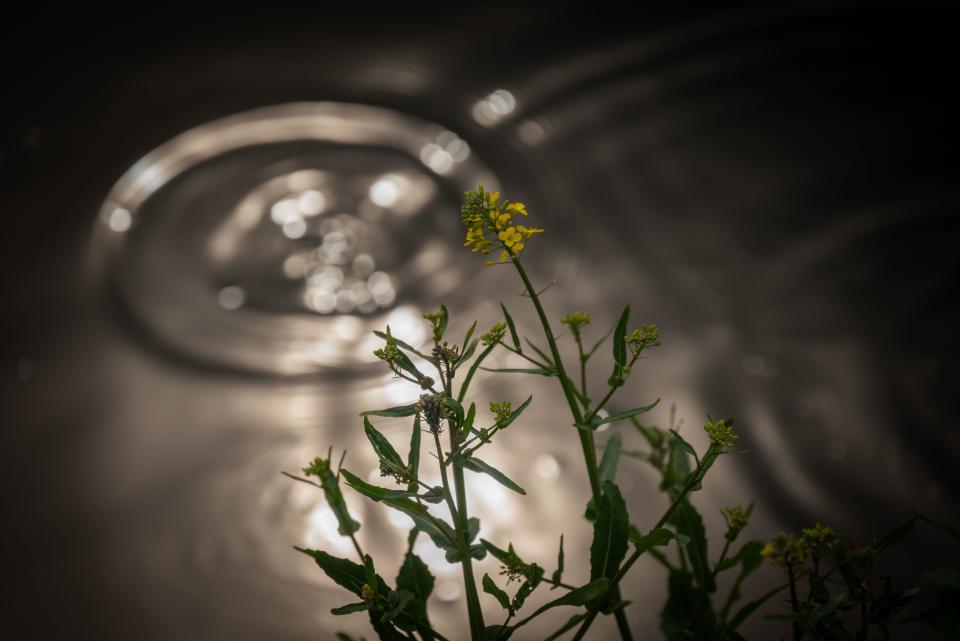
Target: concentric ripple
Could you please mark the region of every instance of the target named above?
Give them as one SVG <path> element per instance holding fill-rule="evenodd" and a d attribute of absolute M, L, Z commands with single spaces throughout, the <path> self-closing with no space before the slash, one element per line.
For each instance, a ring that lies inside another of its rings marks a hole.
<path fill-rule="evenodd" d="M 118 181 L 103 204 L 95 232 L 95 258 L 133 316 L 156 341 L 179 356 L 231 369 L 288 375 L 316 373 L 335 365 L 340 371 L 371 360 L 370 329 L 402 321 L 422 296 L 431 302 L 450 293 L 465 277 L 462 255 L 449 253 L 459 235 L 457 209 L 461 193 L 481 182 L 495 188 L 496 179 L 477 158 L 466 141 L 452 131 L 383 108 L 339 103 L 298 103 L 260 109 L 203 125 L 176 137 L 141 159 Z"/>

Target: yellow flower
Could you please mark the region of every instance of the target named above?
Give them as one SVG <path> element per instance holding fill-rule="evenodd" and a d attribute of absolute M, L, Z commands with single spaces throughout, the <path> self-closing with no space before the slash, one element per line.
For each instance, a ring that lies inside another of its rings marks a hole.
<path fill-rule="evenodd" d="M 488 203 L 491 205 L 496 205 L 499 200 L 500 192 L 489 192 L 487 195 Z"/>
<path fill-rule="evenodd" d="M 538 233 L 542 233 L 544 230 L 541 228 L 529 228 L 522 225 L 517 225 L 516 228 L 526 239 L 530 239 L 534 235 Z"/>
<path fill-rule="evenodd" d="M 512 202 L 505 208 L 509 211 L 512 211 L 521 215 L 526 216 L 528 215 L 525 204 L 521 202 Z"/>
<path fill-rule="evenodd" d="M 768 543 L 761 549 L 761 556 L 766 558 L 770 558 L 775 552 L 776 548 L 773 543 Z"/>
<path fill-rule="evenodd" d="M 501 230 L 507 227 L 512 218 L 511 214 L 504 213 L 499 215 L 496 219 L 496 227 Z"/>
<path fill-rule="evenodd" d="M 498 238 L 502 241 L 506 247 L 511 248 L 516 244 L 521 242 L 524 237 L 515 227 L 510 227 L 498 233 Z"/>

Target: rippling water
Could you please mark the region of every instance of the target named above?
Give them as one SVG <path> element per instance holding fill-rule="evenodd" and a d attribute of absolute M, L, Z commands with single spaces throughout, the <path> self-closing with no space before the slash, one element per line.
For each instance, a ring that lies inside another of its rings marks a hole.
<path fill-rule="evenodd" d="M 94 229 L 85 253 L 100 318 L 68 345 L 56 379 L 21 396 L 65 449 L 67 416 L 41 409 L 46 389 L 65 389 L 88 434 L 76 459 L 76 506 L 84 524 L 83 559 L 70 567 L 91 579 L 96 618 L 109 638 L 329 638 L 333 629 L 364 631 L 363 620 L 329 615 L 345 598 L 289 546 L 304 544 L 347 552 L 319 495 L 283 477 L 329 447 L 348 450 L 347 467 L 366 477 L 376 466 L 357 426 L 360 409 L 410 402 L 418 391 L 388 378 L 372 361 L 371 330 L 385 326 L 414 343 L 427 339 L 418 315 L 444 301 L 453 313 L 455 336 L 475 318 L 490 325 L 504 299 L 531 334 L 537 328 L 519 285 L 505 268 L 485 269 L 462 247 L 457 207 L 462 192 L 480 181 L 525 201 L 546 233 L 525 255 L 553 313 L 589 308 L 598 333 L 631 301 L 637 321 L 660 325 L 666 344 L 645 362 L 618 406 L 662 397 L 662 409 L 675 402 L 692 441 L 703 444 L 695 427 L 705 412 L 736 416 L 749 455 L 724 461 L 699 504 L 758 502 L 757 536 L 804 524 L 816 515 L 862 535 L 890 525 L 914 505 L 936 512 L 956 507 L 957 487 L 949 468 L 959 448 L 944 404 L 949 351 L 936 341 L 956 314 L 955 223 L 947 215 L 956 198 L 927 116 L 936 97 L 904 83 L 893 101 L 876 33 L 891 17 L 759 12 L 622 34 L 554 55 L 532 51 L 526 63 L 506 67 L 493 56 L 473 70 L 471 41 L 341 51 L 344 69 L 321 66 L 309 82 L 310 56 L 271 59 L 287 88 L 269 88 L 270 61 L 251 66 L 264 88 L 242 108 L 190 123 L 124 171 L 99 207 L 88 211 Z M 578 517 L 586 500 L 577 446 L 549 381 L 525 381 L 536 398 L 524 424 L 504 435 L 488 458 L 531 491 L 523 500 L 473 476 L 470 501 L 483 523 L 482 535 L 514 543 L 524 556 L 552 568 L 557 537 L 564 531 L 569 555 L 588 546 L 590 533 Z M 363 524 L 359 539 L 393 575 L 407 524 L 376 506 L 347 497 Z M 439 578 L 434 618 L 444 631 L 463 624 L 458 574 L 427 546 L 421 549 Z M 646 471 L 625 461 L 621 477 L 635 522 L 650 522 L 661 504 Z M 658 602 L 664 577 L 650 567 L 634 573 L 627 593 Z M 475 389 L 478 399 L 518 398 L 517 379 L 486 379 Z M 407 439 L 405 423 L 383 418 L 383 430 L 399 444 Z M 633 608 L 629 617 L 639 630 L 656 625 L 656 614 Z M 174 59 L 150 72 L 161 84 L 178 66 Z M 304 101 L 325 88 L 350 100 Z M 922 330 L 906 344 L 902 328 L 919 318 Z M 226 63 L 214 56 L 203 73 L 214 79 Z M 716 510 L 704 510 L 708 525 L 720 526 Z M 521 35 L 508 29 L 501 37 L 520 46 Z M 466 57 L 435 55 L 444 46 Z M 93 362 L 95 381 L 79 365 Z"/>

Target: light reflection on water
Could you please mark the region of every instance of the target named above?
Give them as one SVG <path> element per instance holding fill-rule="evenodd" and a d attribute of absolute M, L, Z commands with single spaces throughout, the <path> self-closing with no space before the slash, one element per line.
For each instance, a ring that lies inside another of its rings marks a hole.
<path fill-rule="evenodd" d="M 851 496 L 830 494 L 838 484 L 851 487 L 867 508 L 885 493 L 903 491 L 910 466 L 893 451 L 895 425 L 868 401 L 877 394 L 871 351 L 846 313 L 841 294 L 822 286 L 820 271 L 881 227 L 908 224 L 895 216 L 865 216 L 853 225 L 838 203 L 814 219 L 802 204 L 809 168 L 778 164 L 779 151 L 762 146 L 768 130 L 743 128 L 742 108 L 765 109 L 750 85 L 718 95 L 707 81 L 714 76 L 740 78 L 760 65 L 761 49 L 654 65 L 657 55 L 684 43 L 614 46 L 495 87 L 476 88 L 463 101 L 459 133 L 381 107 L 305 102 L 267 108 L 197 127 L 148 155 L 120 180 L 100 211 L 92 253 L 98 272 L 154 348 L 172 358 L 155 361 L 148 350 L 111 355 L 105 366 L 111 380 L 94 493 L 111 543 L 102 565 L 122 603 L 155 625 L 157 639 L 175 635 L 231 638 L 237 629 L 262 638 L 315 638 L 319 630 L 365 630 L 362 618 L 334 618 L 328 610 L 348 600 L 290 545 L 308 543 L 350 555 L 318 493 L 278 474 L 296 470 L 329 446 L 348 451 L 346 467 L 366 478 L 377 466 L 359 430 L 358 410 L 412 402 L 420 390 L 384 375 L 372 362 L 372 330 L 390 324 L 394 333 L 419 346 L 428 336 L 418 314 L 445 301 L 454 316 L 453 337 L 476 317 L 482 328 L 497 320 L 497 300 L 507 301 L 521 325 L 535 332 L 532 313 L 507 269 L 483 270 L 476 258 L 460 250 L 459 193 L 479 181 L 516 190 L 549 234 L 527 254 L 538 283 L 558 282 L 545 296 L 554 313 L 590 308 L 597 333 L 614 321 L 622 298 L 634 303 L 634 318 L 662 327 L 665 346 L 638 369 L 634 396 L 618 398 L 617 409 L 662 397 L 660 421 L 675 402 L 691 442 L 704 445 L 697 423 L 706 412 L 736 416 L 747 448 L 764 455 L 720 465 L 701 503 L 740 504 L 759 494 L 757 532 L 766 534 L 801 510 L 842 523 Z M 486 458 L 529 490 L 519 499 L 485 477 L 470 476 L 469 502 L 488 538 L 513 543 L 524 557 L 552 569 L 558 535 L 564 532 L 572 583 L 586 578 L 572 551 L 588 549 L 590 532 L 579 517 L 587 498 L 576 444 L 550 380 L 522 380 L 536 398 L 524 421 L 504 435 Z M 394 576 L 408 520 L 350 495 L 347 502 L 363 525 L 358 539 Z M 434 619 L 443 630 L 456 630 L 463 618 L 458 572 L 423 538 L 417 548 L 438 576 Z M 638 524 L 663 504 L 647 471 L 626 461 L 620 479 Z M 777 211 L 797 228 L 791 239 L 762 237 L 769 229 L 740 217 L 754 211 Z M 474 388 L 479 400 L 519 399 L 517 378 L 485 378 Z M 636 572 L 627 591 L 639 602 L 660 599 L 663 578 L 658 572 Z M 401 450 L 410 438 L 406 422 L 382 418 L 377 424 Z M 485 163 L 480 150 L 505 147 L 513 160 Z M 655 626 L 655 612 L 630 614 L 638 630 Z M 864 483 L 879 465 L 888 472 L 881 488 Z M 739 150 L 723 132 L 728 122 L 739 123 Z M 719 529 L 720 515 L 704 511 L 708 526 Z M 490 364 L 519 365 L 501 355 Z M 497 574 L 489 559 L 478 570 Z"/>

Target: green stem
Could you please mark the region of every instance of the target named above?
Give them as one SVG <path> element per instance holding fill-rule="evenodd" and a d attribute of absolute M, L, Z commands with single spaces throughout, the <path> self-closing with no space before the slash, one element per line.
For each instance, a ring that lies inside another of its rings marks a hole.
<path fill-rule="evenodd" d="M 468 614 L 472 641 L 485 641 L 485 629 L 467 542 L 467 529 L 466 504 L 462 468 L 456 464 L 453 465 L 455 489 L 462 510 L 457 507 L 452 497 L 441 444 L 438 431 L 433 432 L 441 474 L 441 480 L 444 490 L 444 496 L 453 521 L 458 539 L 456 543 L 460 552 L 462 569 L 466 594 Z"/>
<path fill-rule="evenodd" d="M 800 623 L 797 619 L 798 609 L 799 609 L 796 588 L 796 582 L 793 565 L 787 565 L 791 605 L 791 609 L 793 614 L 792 632 L 794 641 L 799 641 L 801 637 Z"/>
<path fill-rule="evenodd" d="M 529 295 L 541 323 L 556 369 L 561 386 L 575 423 L 582 423 L 582 417 L 571 382 L 566 373 L 551 327 L 540 300 L 519 258 L 512 256 L 513 263 Z M 600 503 L 600 488 L 597 467 L 596 448 L 591 435 L 582 430 L 576 429 L 580 440 L 592 493 L 596 505 Z"/>
<path fill-rule="evenodd" d="M 543 308 L 538 294 L 518 257 L 510 251 L 512 261 L 532 301 L 542 326 L 568 406 L 575 423 L 581 424 L 583 420 L 572 381 L 568 377 L 548 319 Z M 583 430 L 577 429 L 592 494 L 594 505 L 600 505 L 601 496 L 595 443 L 592 434 Z M 621 607 L 614 615 L 623 641 L 633 641 L 624 611 Z M 615 589 L 615 599 L 620 595 Z"/>

